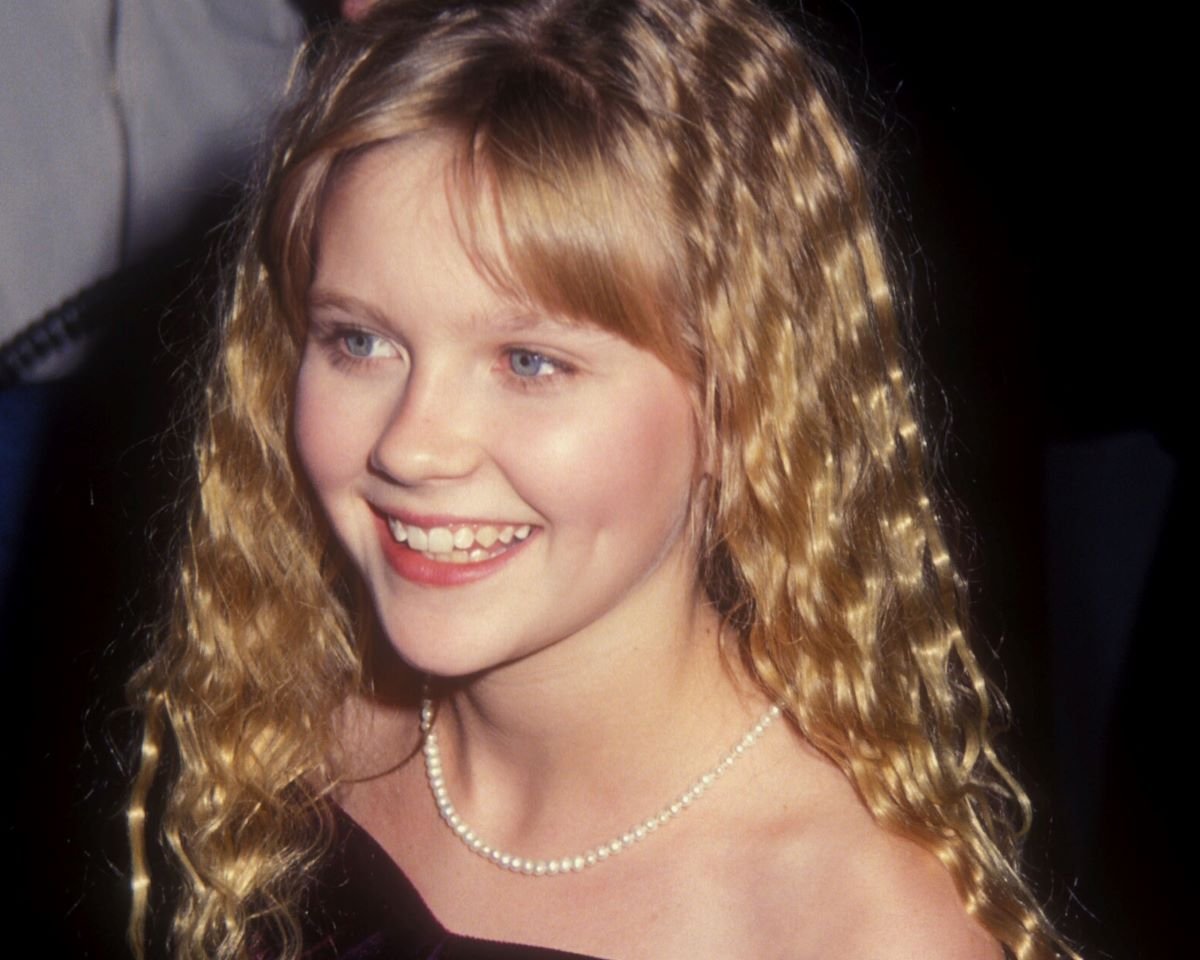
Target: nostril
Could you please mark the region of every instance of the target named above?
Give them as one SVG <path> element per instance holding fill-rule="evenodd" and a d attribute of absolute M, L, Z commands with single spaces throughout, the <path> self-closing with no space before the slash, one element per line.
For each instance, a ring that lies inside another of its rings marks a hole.
<path fill-rule="evenodd" d="M 370 456 L 370 467 L 377 475 L 403 486 L 414 486 L 427 482 L 459 478 L 472 473 L 479 461 L 479 445 L 473 441 L 470 426 L 474 419 L 465 402 L 457 402 L 450 392 L 441 388 L 429 377 L 413 376 L 386 423 L 382 424 Z"/>

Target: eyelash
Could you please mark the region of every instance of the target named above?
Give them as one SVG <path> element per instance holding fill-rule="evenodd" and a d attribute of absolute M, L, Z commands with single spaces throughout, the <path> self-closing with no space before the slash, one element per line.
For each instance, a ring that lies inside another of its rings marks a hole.
<path fill-rule="evenodd" d="M 577 371 L 572 365 L 540 351 L 524 347 L 509 347 L 502 351 L 506 378 L 521 390 L 530 391 L 553 388 L 563 377 L 570 377 Z M 372 341 L 371 346 L 387 339 L 379 335 L 356 327 L 335 327 L 320 337 L 334 366 L 339 369 L 353 370 L 375 362 L 380 358 L 369 356 L 359 356 L 351 352 L 348 345 L 351 339 L 362 338 Z M 526 357 L 536 360 L 540 370 L 545 366 L 551 367 L 550 372 L 527 375 L 518 374 L 512 365 L 517 357 Z"/>
<path fill-rule="evenodd" d="M 538 390 L 552 387 L 563 377 L 569 377 L 575 373 L 575 368 L 561 360 L 536 350 L 522 347 L 511 347 L 504 351 L 508 377 L 522 390 Z M 519 356 L 534 359 L 538 364 L 540 370 L 543 365 L 548 365 L 552 370 L 548 373 L 538 373 L 531 375 L 519 375 L 513 367 L 514 362 Z"/>
<path fill-rule="evenodd" d="M 370 340 L 372 349 L 378 342 L 385 342 L 386 338 L 356 327 L 335 327 L 322 333 L 319 338 L 335 368 L 348 370 L 352 370 L 377 361 L 379 358 L 368 356 L 359 356 L 349 351 L 348 342 L 355 337 Z"/>

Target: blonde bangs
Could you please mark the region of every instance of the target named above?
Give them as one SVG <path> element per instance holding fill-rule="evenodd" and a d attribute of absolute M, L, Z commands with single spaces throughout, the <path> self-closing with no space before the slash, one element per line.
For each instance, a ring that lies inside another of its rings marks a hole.
<path fill-rule="evenodd" d="M 679 225 L 664 185 L 672 182 L 657 123 L 635 95 L 632 77 L 590 75 L 552 57 L 529 52 L 528 36 L 515 31 L 509 49 L 496 49 L 493 36 L 480 43 L 466 31 L 464 37 L 427 36 L 425 49 L 411 52 L 406 69 L 386 68 L 383 61 L 398 51 L 378 46 L 335 75 L 322 78 L 324 115 L 309 119 L 308 145 L 282 144 L 277 189 L 267 204 L 270 220 L 263 253 L 283 315 L 294 337 L 304 337 L 306 295 L 318 253 L 316 239 L 322 199 L 340 171 L 368 150 L 413 139 L 443 139 L 448 147 L 447 191 L 464 247 L 482 275 L 502 293 L 562 321 L 592 323 L 652 352 L 684 378 L 699 379 L 700 336 L 682 316 L 679 293 L 687 288 Z M 334 125 L 333 116 L 354 116 L 352 125 Z M 392 86 L 380 93 L 382 74 Z"/>
<path fill-rule="evenodd" d="M 506 294 L 558 319 L 594 324 L 652 352 L 677 373 L 694 383 L 698 376 L 696 352 L 680 319 L 678 270 L 668 231 L 669 209 L 648 185 L 662 180 L 649 153 L 631 135 L 622 142 L 604 144 L 594 129 L 582 129 L 578 118 L 524 116 L 527 129 L 496 125 L 480 138 L 458 169 L 467 247 L 484 276 Z"/>

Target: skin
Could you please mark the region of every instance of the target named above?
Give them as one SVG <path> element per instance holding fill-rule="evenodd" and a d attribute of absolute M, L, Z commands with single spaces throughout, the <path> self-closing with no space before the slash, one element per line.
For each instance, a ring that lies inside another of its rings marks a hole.
<path fill-rule="evenodd" d="M 354 22 L 361 20 L 369 13 L 371 8 L 374 4 L 375 0 L 340 0 L 339 9 L 342 16 L 347 20 Z"/>
<path fill-rule="evenodd" d="M 532 857 L 581 852 L 658 810 L 719 758 L 768 708 L 763 695 L 722 655 L 720 622 L 695 582 L 695 546 L 687 536 L 691 496 L 700 478 L 692 390 L 654 356 L 596 328 L 542 315 L 498 295 L 476 272 L 457 238 L 446 186 L 444 144 L 429 140 L 376 148 L 343 170 L 325 198 L 317 239 L 319 256 L 310 298 L 310 333 L 297 383 L 295 425 L 299 455 L 331 525 L 368 587 L 391 647 L 407 668 L 447 678 L 437 728 L 454 804 L 479 834 L 498 847 Z M 337 800 L 405 870 L 441 922 L 458 932 L 609 957 L 996 958 L 1000 951 L 966 915 L 946 872 L 924 851 L 879 829 L 839 772 L 781 721 L 694 807 L 649 840 L 603 866 L 564 878 L 533 880 L 499 870 L 469 853 L 438 819 L 419 758 L 417 717 L 411 707 L 364 701 L 349 705 L 340 725 L 352 773 Z M 482 522 L 531 526 L 530 538 L 488 574 L 464 584 L 415 583 L 405 572 L 382 516 L 472 525 Z"/>
<path fill-rule="evenodd" d="M 682 537 L 697 466 L 691 390 L 656 357 L 601 329 L 542 316 L 501 296 L 479 277 L 457 239 L 442 177 L 444 158 L 441 148 L 396 147 L 379 151 L 347 170 L 328 200 L 319 241 L 321 254 L 310 296 L 310 335 L 298 379 L 295 418 L 299 455 L 339 537 L 369 586 L 384 630 L 403 659 L 421 671 L 456 678 L 534 656 L 546 664 L 585 655 L 598 662 L 609 654 L 615 637 L 687 635 L 697 607 L 692 550 Z M 448 587 L 415 582 L 401 563 L 412 551 L 393 548 L 384 517 L 420 526 L 530 528 L 528 540 L 510 547 L 500 568 L 470 583 Z M 566 651 L 551 650 L 569 637 Z"/>

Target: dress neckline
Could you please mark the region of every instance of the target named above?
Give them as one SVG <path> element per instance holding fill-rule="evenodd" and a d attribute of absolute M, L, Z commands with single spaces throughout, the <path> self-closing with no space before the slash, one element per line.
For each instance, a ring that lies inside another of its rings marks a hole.
<path fill-rule="evenodd" d="M 335 840 L 308 896 L 305 912 L 305 960 L 509 960 L 602 960 L 596 957 L 549 948 L 484 939 L 451 932 L 439 921 L 405 872 L 365 828 L 334 803 Z"/>

